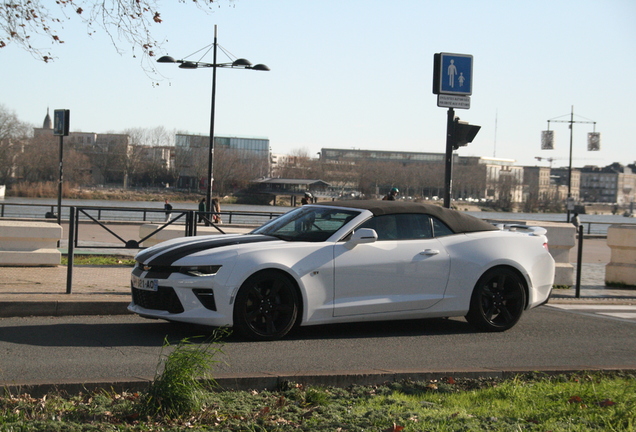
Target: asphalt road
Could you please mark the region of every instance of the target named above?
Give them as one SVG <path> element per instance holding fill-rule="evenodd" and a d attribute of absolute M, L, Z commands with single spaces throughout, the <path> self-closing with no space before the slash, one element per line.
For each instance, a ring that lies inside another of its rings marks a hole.
<path fill-rule="evenodd" d="M 380 370 L 447 371 L 468 371 L 476 369 L 509 370 L 525 370 L 617 368 L 636 369 L 636 322 L 567 312 L 546 306 L 527 312 L 515 328 L 503 333 L 477 333 L 462 319 L 440 319 L 310 327 L 300 329 L 286 340 L 273 342 L 249 342 L 231 336 L 224 344 L 215 373 L 251 375 L 266 373 L 300 374 L 305 371 L 319 372 Z M 136 316 L 89 316 L 85 317 L 52 317 L 6 318 L 0 320 L 0 385 L 44 381 L 53 382 L 153 378 L 165 338 L 174 344 L 185 338 L 200 340 L 197 336 L 209 335 L 209 329 L 142 319 Z"/>

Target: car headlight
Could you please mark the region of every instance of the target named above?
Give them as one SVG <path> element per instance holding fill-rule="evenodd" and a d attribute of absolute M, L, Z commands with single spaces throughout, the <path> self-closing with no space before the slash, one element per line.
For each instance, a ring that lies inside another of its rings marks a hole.
<path fill-rule="evenodd" d="M 179 272 L 190 276 L 201 277 L 210 276 L 214 275 L 219 271 L 222 266 L 218 265 L 209 265 L 207 266 L 184 266 L 180 267 Z"/>

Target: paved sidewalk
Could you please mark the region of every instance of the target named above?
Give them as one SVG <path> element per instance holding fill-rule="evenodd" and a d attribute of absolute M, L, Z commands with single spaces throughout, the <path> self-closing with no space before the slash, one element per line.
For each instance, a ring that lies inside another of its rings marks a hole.
<path fill-rule="evenodd" d="M 70 293 L 67 293 L 67 267 L 0 267 L 0 317 L 40 315 L 38 316 L 126 314 L 130 298 L 130 280 L 131 266 L 83 266 L 75 265 L 73 269 Z M 594 303 L 618 302 L 636 305 L 636 289 L 618 289 L 604 287 L 605 264 L 609 261 L 609 250 L 604 239 L 585 240 L 581 280 L 580 298 L 576 298 L 576 288 L 554 290 L 550 303 L 575 302 Z M 106 253 L 133 256 L 138 250 L 114 249 L 92 249 L 84 247 L 76 253 Z M 103 238 L 92 245 L 108 245 Z M 62 250 L 66 252 L 66 242 L 62 241 Z M 95 240 L 100 233 L 96 233 L 90 240 Z"/>
<path fill-rule="evenodd" d="M 610 301 L 613 302 L 620 302 L 624 304 L 636 304 L 636 288 L 629 289 L 627 288 L 613 288 L 604 286 L 605 268 L 606 264 L 596 263 L 583 263 L 581 269 L 581 274 L 580 297 L 576 298 L 576 291 L 575 287 L 568 289 L 558 289 L 554 290 L 549 303 L 578 302 L 592 303 L 595 302 L 602 303 Z M 574 263 L 574 273 L 576 278 L 577 267 Z"/>
<path fill-rule="evenodd" d="M 103 315 L 128 313 L 127 308 L 131 298 L 130 289 L 130 278 L 132 267 L 123 265 L 119 266 L 96 266 L 74 265 L 72 272 L 72 283 L 67 287 L 68 266 L 46 267 L 0 267 L 0 317 L 23 316 Z M 95 224 L 81 224 L 78 231 L 78 246 L 75 250 L 76 256 L 82 254 L 101 254 L 121 256 L 125 258 L 133 258 L 139 249 L 123 249 L 123 243 L 107 230 Z M 139 224 L 109 224 L 108 228 L 124 240 L 139 239 Z M 230 225 L 220 225 L 226 233 L 245 233 L 253 228 Z M 60 250 L 64 255 L 68 252 L 67 226 L 63 224 L 63 237 L 60 242 Z"/>

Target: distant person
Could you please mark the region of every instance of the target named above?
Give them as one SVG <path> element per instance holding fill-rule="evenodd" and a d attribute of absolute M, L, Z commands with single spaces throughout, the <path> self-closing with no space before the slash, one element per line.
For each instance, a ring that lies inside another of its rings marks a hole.
<path fill-rule="evenodd" d="M 213 221 L 214 223 L 221 224 L 222 222 L 220 212 L 221 212 L 219 199 L 215 198 L 213 198 L 211 204 L 213 215 L 212 214 Z"/>
<path fill-rule="evenodd" d="M 204 198 L 202 199 L 201 199 L 198 205 L 198 223 L 200 223 L 204 221 L 205 214 L 206 208 L 206 199 Z"/>
<path fill-rule="evenodd" d="M 580 227 L 580 222 L 578 213 L 574 213 L 571 219 L 571 222 L 575 227 L 578 233 L 579 225 Z"/>
<path fill-rule="evenodd" d="M 306 192 L 304 196 L 301 200 L 301 205 L 305 205 L 311 203 L 312 201 L 312 195 L 308 192 Z"/>
<path fill-rule="evenodd" d="M 171 217 L 172 208 L 173 208 L 168 199 L 166 199 L 165 202 L 164 206 L 165 216 L 165 222 L 166 222 L 170 221 Z"/>
<path fill-rule="evenodd" d="M 394 201 L 399 191 L 398 189 L 394 187 L 389 191 L 390 192 L 381 199 L 383 200 L 387 200 Z"/>

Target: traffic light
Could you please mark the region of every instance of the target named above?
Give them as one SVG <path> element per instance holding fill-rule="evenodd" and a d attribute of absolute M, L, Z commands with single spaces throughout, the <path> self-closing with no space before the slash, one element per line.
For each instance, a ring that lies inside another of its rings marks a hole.
<path fill-rule="evenodd" d="M 457 150 L 461 146 L 465 146 L 473 140 L 482 126 L 471 125 L 466 122 L 460 121 L 459 117 L 455 117 L 454 122 L 452 134 L 452 142 L 453 150 Z"/>

